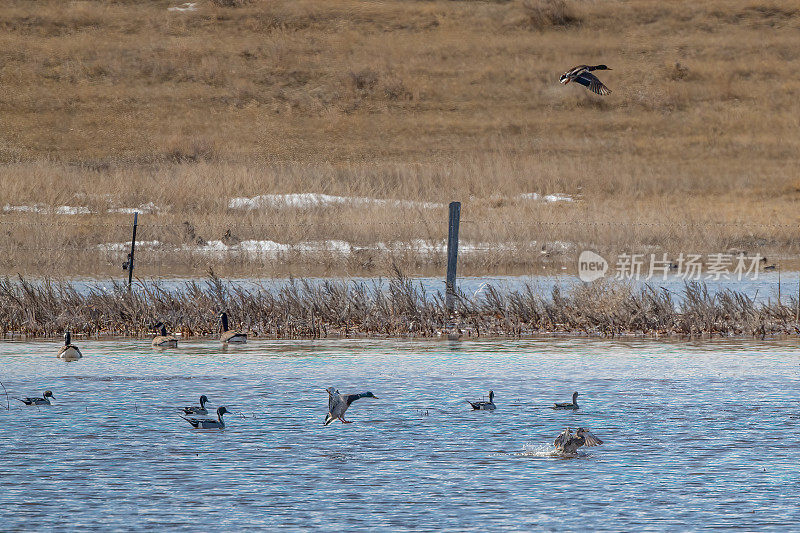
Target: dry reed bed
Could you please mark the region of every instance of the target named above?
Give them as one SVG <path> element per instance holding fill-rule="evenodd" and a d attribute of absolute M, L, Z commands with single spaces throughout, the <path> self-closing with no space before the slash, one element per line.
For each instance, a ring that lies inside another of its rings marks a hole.
<path fill-rule="evenodd" d="M 48 280 L 40 283 L 22 279 L 0 279 L 0 325 L 4 335 L 55 336 L 67 330 L 80 335 L 147 335 L 158 320 L 187 336 L 211 335 L 218 330 L 218 313 L 227 311 L 234 326 L 259 337 L 274 338 L 366 336 L 396 336 L 435 337 L 459 331 L 468 337 L 491 336 L 520 336 L 551 333 L 569 333 L 593 336 L 608 336 L 632 334 L 698 336 L 702 335 L 755 336 L 798 334 L 797 300 L 791 299 L 788 305 L 775 302 L 759 303 L 743 294 L 728 290 L 711 295 L 705 285 L 688 282 L 680 296 L 652 287 L 638 288 L 608 281 L 585 285 L 577 284 L 566 290 L 555 288 L 547 294 L 528 284 L 520 289 L 501 292 L 489 285 L 475 297 L 460 293 L 453 316 L 448 316 L 441 293 L 427 295 L 424 289 L 398 273 L 384 284 L 358 282 L 294 280 L 281 288 L 246 289 L 224 281 L 212 274 L 205 282 L 188 282 L 176 289 L 167 290 L 157 282 L 140 282 L 130 293 L 123 284 L 115 284 L 111 290 L 93 289 L 79 292 L 73 284 Z"/>

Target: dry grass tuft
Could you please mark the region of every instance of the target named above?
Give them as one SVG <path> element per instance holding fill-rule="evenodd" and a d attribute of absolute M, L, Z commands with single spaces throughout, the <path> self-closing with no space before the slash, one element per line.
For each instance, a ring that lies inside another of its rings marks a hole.
<path fill-rule="evenodd" d="M 574 7 L 565 0 L 523 0 L 521 4 L 523 15 L 522 25 L 539 30 L 554 27 L 568 27 L 576 25 L 580 23 L 581 19 L 576 13 Z"/>

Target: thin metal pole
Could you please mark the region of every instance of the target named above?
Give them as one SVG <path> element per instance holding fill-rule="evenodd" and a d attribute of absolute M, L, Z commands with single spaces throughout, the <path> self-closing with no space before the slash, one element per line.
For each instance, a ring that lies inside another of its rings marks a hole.
<path fill-rule="evenodd" d="M 456 278 L 459 232 L 460 210 L 461 205 L 460 202 L 451 202 L 449 205 L 449 223 L 447 247 L 447 263 L 446 286 L 446 305 L 448 312 L 453 312 L 456 293 Z"/>
<path fill-rule="evenodd" d="M 135 247 L 136 237 L 138 222 L 138 212 L 134 212 L 134 218 L 133 229 L 130 254 L 129 252 L 128 256 L 128 260 L 126 264 L 128 272 L 128 288 L 130 291 L 132 284 L 133 273 L 134 267 L 134 261 Z"/>

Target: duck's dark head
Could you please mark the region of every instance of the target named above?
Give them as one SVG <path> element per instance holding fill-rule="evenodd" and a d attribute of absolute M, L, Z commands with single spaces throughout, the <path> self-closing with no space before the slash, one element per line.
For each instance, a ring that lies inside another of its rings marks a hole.
<path fill-rule="evenodd" d="M 208 399 L 206 395 L 201 395 L 200 399 L 199 400 L 202 408 L 205 404 L 208 403 Z"/>
<path fill-rule="evenodd" d="M 228 330 L 228 317 L 226 312 L 222 312 L 219 316 L 220 321 L 224 332 Z"/>
<path fill-rule="evenodd" d="M 599 65 L 596 65 L 594 68 L 593 66 L 593 70 L 612 70 L 612 69 L 603 64 Z"/>
<path fill-rule="evenodd" d="M 67 346 L 71 344 L 71 335 L 69 331 L 67 331 L 64 336 L 65 346 Z"/>
<path fill-rule="evenodd" d="M 54 398 L 52 391 L 48 390 L 44 392 L 43 397 L 48 398 L 46 397 Z"/>
<path fill-rule="evenodd" d="M 574 392 L 572 396 L 573 397 L 573 401 L 575 401 L 579 395 L 579 393 L 578 392 Z"/>
<path fill-rule="evenodd" d="M 379 398 L 372 393 L 373 392 L 368 391 L 364 393 L 363 392 L 362 397 L 367 398 L 372 398 L 377 399 Z"/>
<path fill-rule="evenodd" d="M 494 393 L 491 389 L 489 392 L 489 401 L 492 402 L 493 402 Z"/>
<path fill-rule="evenodd" d="M 218 416 L 223 416 L 221 415 L 225 414 L 230 412 L 223 406 L 222 406 L 218 408 L 217 411 Z"/>

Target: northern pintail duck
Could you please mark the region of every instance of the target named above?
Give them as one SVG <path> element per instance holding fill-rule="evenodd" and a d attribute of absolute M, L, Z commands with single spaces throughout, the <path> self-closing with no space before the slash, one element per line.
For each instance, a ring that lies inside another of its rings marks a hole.
<path fill-rule="evenodd" d="M 201 395 L 199 399 L 200 406 L 188 406 L 182 408 L 184 414 L 191 415 L 193 414 L 198 415 L 207 415 L 209 411 L 205 408 L 205 404 L 210 402 L 209 401 L 206 395 Z"/>
<path fill-rule="evenodd" d="M 577 401 L 578 392 L 574 392 L 572 396 L 572 403 L 555 403 L 552 409 L 563 410 L 576 410 L 580 408 Z"/>
<path fill-rule="evenodd" d="M 565 84 L 572 82 L 576 82 L 586 87 L 591 91 L 599 95 L 608 95 L 612 91 L 606 86 L 591 72 L 597 70 L 613 70 L 605 65 L 595 65 L 597 66 L 581 65 L 577 66 L 564 73 L 560 78 L 560 83 Z"/>
<path fill-rule="evenodd" d="M 43 397 L 37 397 L 15 398 L 22 402 L 26 405 L 51 405 L 50 398 L 54 399 L 53 393 L 49 390 L 46 390 L 43 395 Z"/>
<path fill-rule="evenodd" d="M 69 331 L 67 331 L 64 336 L 64 344 L 59 350 L 57 357 L 60 359 L 67 361 L 74 361 L 79 359 L 83 356 L 77 346 L 71 344 L 71 335 Z"/>
<path fill-rule="evenodd" d="M 153 327 L 158 330 L 159 334 L 153 338 L 152 343 L 151 343 L 153 347 L 178 347 L 178 338 L 176 337 L 167 335 L 166 326 L 160 322 Z"/>
<path fill-rule="evenodd" d="M 338 390 L 333 387 L 330 387 L 324 390 L 329 393 L 328 413 L 326 416 L 324 424 L 326 426 L 334 420 L 339 420 L 343 423 L 352 423 L 344 419 L 344 414 L 353 402 L 361 398 L 370 398 L 379 399 L 371 391 L 355 394 L 340 394 Z"/>
<path fill-rule="evenodd" d="M 223 418 L 224 414 L 228 413 L 227 409 L 223 406 L 222 406 L 217 409 L 217 420 L 211 419 L 206 419 L 190 417 L 189 418 L 180 416 L 185 420 L 191 424 L 196 429 L 223 429 L 225 425 Z"/>
<path fill-rule="evenodd" d="M 489 401 L 482 400 L 478 401 L 474 401 L 467 400 L 471 405 L 474 410 L 495 410 L 496 406 L 493 401 L 494 394 L 491 389 L 489 392 Z"/>
<path fill-rule="evenodd" d="M 228 330 L 229 326 L 227 312 L 222 312 L 220 317 L 222 332 L 220 336 L 220 341 L 224 343 L 246 343 L 247 335 L 241 332 L 233 330 Z"/>
<path fill-rule="evenodd" d="M 556 438 L 553 444 L 560 453 L 570 455 L 574 455 L 581 446 L 591 447 L 603 444 L 603 441 L 596 437 L 588 430 L 584 428 L 580 428 L 573 434 L 571 428 L 567 428 Z"/>

